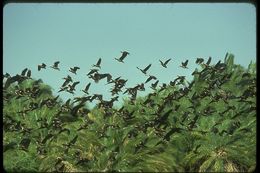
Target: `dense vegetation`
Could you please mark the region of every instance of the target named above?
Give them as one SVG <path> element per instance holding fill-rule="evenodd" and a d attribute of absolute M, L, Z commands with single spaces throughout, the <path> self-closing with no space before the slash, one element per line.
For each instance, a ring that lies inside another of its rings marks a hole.
<path fill-rule="evenodd" d="M 58 171 L 62 172 L 103 171 L 135 172 L 139 171 L 166 172 L 253 172 L 256 165 L 256 68 L 254 63 L 250 63 L 247 69 L 233 63 L 235 57 L 229 53 L 223 61 L 216 64 L 198 63 L 200 67 L 193 72 L 194 79 L 190 82 L 181 77 L 167 84 L 157 88 L 145 97 L 130 98 L 125 101 L 122 107 L 118 108 L 99 99 L 100 103 L 92 109 L 88 108 L 87 102 L 79 101 L 72 104 L 72 99 L 65 102 L 58 97 L 54 96 L 50 87 L 46 85 L 40 80 L 26 78 L 18 83 L 14 82 L 3 88 L 3 145 L 4 167 L 7 172 L 31 171 L 36 172 Z"/>

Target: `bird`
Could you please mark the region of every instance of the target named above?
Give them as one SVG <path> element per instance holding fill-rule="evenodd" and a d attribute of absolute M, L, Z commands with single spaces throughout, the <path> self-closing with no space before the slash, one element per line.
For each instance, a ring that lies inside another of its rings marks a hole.
<path fill-rule="evenodd" d="M 84 93 L 89 94 L 88 91 L 91 84 L 90 81 L 86 86 L 84 90 L 82 90 Z"/>
<path fill-rule="evenodd" d="M 91 69 L 91 71 L 86 75 L 89 76 L 94 73 L 97 73 L 98 71 L 98 69 Z"/>
<path fill-rule="evenodd" d="M 203 63 L 204 59 L 202 58 L 197 58 L 195 63 L 198 64 L 199 64 Z"/>
<path fill-rule="evenodd" d="M 67 77 L 61 78 L 69 82 L 73 82 L 72 78 L 70 77 L 72 76 L 67 75 Z"/>
<path fill-rule="evenodd" d="M 160 60 L 159 60 L 161 64 L 164 68 L 167 68 L 166 64 L 167 66 L 167 64 L 171 59 L 172 58 L 169 59 L 164 62 L 163 62 Z"/>
<path fill-rule="evenodd" d="M 70 84 L 68 85 L 69 89 L 69 91 L 75 91 L 75 86 L 81 82 L 78 81 L 76 82 L 74 82 L 71 86 Z"/>
<path fill-rule="evenodd" d="M 29 68 L 25 68 L 21 73 L 21 76 L 25 76 L 28 69 Z"/>
<path fill-rule="evenodd" d="M 43 64 L 38 65 L 38 71 L 40 71 L 42 69 L 46 69 L 46 64 L 42 63 Z"/>
<path fill-rule="evenodd" d="M 154 83 L 152 83 L 150 88 L 153 88 L 151 89 L 156 90 L 157 85 L 158 85 L 159 80 L 158 80 Z"/>
<path fill-rule="evenodd" d="M 28 70 L 26 76 L 27 79 L 31 79 L 31 70 Z"/>
<path fill-rule="evenodd" d="M 123 61 L 125 57 L 129 54 L 131 54 L 129 52 L 125 51 L 122 52 L 121 50 L 121 52 L 122 54 L 120 58 L 114 58 L 119 62 L 125 63 L 123 62 L 125 61 Z"/>
<path fill-rule="evenodd" d="M 151 66 L 153 64 L 150 64 L 143 69 L 140 69 L 138 66 L 137 69 L 138 69 L 144 74 L 146 75 L 147 71 Z"/>
<path fill-rule="evenodd" d="M 100 63 L 101 65 L 101 58 L 99 58 L 98 62 L 96 64 L 92 65 L 94 67 L 101 68 Z"/>
<path fill-rule="evenodd" d="M 76 74 L 76 71 L 81 68 L 76 66 L 74 67 L 69 69 L 69 71 L 75 74 Z"/>
<path fill-rule="evenodd" d="M 182 62 L 180 67 L 185 68 L 187 68 L 188 60 L 184 61 L 186 62 Z"/>
<path fill-rule="evenodd" d="M 211 58 L 212 59 L 210 56 L 209 58 L 205 64 L 204 64 L 207 68 L 211 62 Z"/>
<path fill-rule="evenodd" d="M 153 79 L 156 80 L 158 78 L 154 77 L 156 76 L 150 75 L 149 76 L 145 82 L 146 83 L 147 83 L 151 80 Z"/>
<path fill-rule="evenodd" d="M 53 62 L 55 63 L 51 66 L 50 67 L 56 70 L 60 70 L 58 66 L 60 62 L 59 61 L 55 61 L 57 62 Z"/>

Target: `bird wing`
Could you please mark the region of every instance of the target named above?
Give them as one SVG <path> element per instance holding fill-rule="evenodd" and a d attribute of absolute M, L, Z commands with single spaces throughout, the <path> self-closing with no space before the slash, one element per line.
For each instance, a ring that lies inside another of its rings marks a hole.
<path fill-rule="evenodd" d="M 184 67 L 185 66 L 188 64 L 188 60 L 187 59 L 184 63 Z"/>
<path fill-rule="evenodd" d="M 31 70 L 28 70 L 27 75 L 28 78 L 32 77 L 31 76 Z"/>
<path fill-rule="evenodd" d="M 85 88 L 85 91 L 89 91 L 88 90 L 91 84 L 90 81 Z"/>
<path fill-rule="evenodd" d="M 100 57 L 96 65 L 99 66 L 100 66 L 101 62 L 101 58 Z"/>
<path fill-rule="evenodd" d="M 152 64 L 150 64 L 142 71 L 146 71 L 150 68 Z"/>
<path fill-rule="evenodd" d="M 24 76 L 25 76 L 26 73 L 28 69 L 26 68 L 22 71 L 21 75 Z"/>
<path fill-rule="evenodd" d="M 159 61 L 163 67 L 164 64 L 160 59 Z"/>
<path fill-rule="evenodd" d="M 164 66 L 165 65 L 171 60 L 171 58 L 167 60 L 164 62 Z"/>
<path fill-rule="evenodd" d="M 145 83 L 149 82 L 152 78 L 152 76 L 149 76 L 145 82 Z"/>
<path fill-rule="evenodd" d="M 41 69 L 41 65 L 38 65 L 38 71 L 42 70 Z"/>
<path fill-rule="evenodd" d="M 208 60 L 206 63 L 208 66 L 210 63 L 212 58 L 210 56 Z"/>
<path fill-rule="evenodd" d="M 73 83 L 72 87 L 74 87 L 81 82 L 78 81 Z"/>
<path fill-rule="evenodd" d="M 57 67 L 60 62 L 58 61 L 54 63 L 54 67 L 55 65 Z"/>

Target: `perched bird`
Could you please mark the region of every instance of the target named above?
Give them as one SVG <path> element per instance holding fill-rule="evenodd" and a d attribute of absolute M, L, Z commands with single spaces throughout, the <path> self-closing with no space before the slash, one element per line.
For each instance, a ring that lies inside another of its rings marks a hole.
<path fill-rule="evenodd" d="M 150 75 L 149 76 L 145 82 L 146 83 L 147 83 L 151 80 L 153 79 L 156 80 L 158 78 L 154 77 L 156 76 Z"/>
<path fill-rule="evenodd" d="M 118 60 L 118 58 L 114 58 L 119 62 L 125 63 L 123 62 L 125 61 L 123 61 L 125 57 L 129 54 L 131 54 L 129 52 L 125 51 L 122 52 L 121 50 L 122 55 L 121 56 Z"/>
<path fill-rule="evenodd" d="M 98 62 L 96 64 L 92 65 L 94 67 L 101 68 L 100 63 L 101 65 L 101 58 L 99 58 Z"/>
<path fill-rule="evenodd" d="M 184 61 L 186 62 L 182 62 L 180 67 L 185 68 L 187 68 L 188 60 Z"/>
<path fill-rule="evenodd" d="M 55 61 L 57 62 L 53 62 L 55 63 L 51 66 L 50 67 L 56 70 L 60 70 L 58 66 L 60 62 L 59 61 Z"/>
<path fill-rule="evenodd" d="M 151 66 L 153 64 L 149 64 L 148 66 L 143 69 L 140 69 L 138 66 L 137 69 L 138 69 L 144 74 L 146 75 L 147 71 Z"/>
<path fill-rule="evenodd" d="M 160 60 L 159 60 L 161 64 L 164 68 L 167 68 L 166 64 L 167 66 L 167 64 L 171 59 L 172 58 L 169 59 L 164 62 L 163 62 Z"/>
<path fill-rule="evenodd" d="M 82 90 L 84 93 L 89 94 L 88 91 L 91 84 L 90 81 L 86 86 L 84 90 Z"/>
<path fill-rule="evenodd" d="M 42 63 L 43 64 L 38 65 L 38 71 L 40 71 L 42 69 L 46 69 L 46 64 Z"/>
<path fill-rule="evenodd" d="M 75 74 L 76 74 L 76 71 L 81 68 L 76 66 L 74 67 L 69 69 L 69 71 Z"/>

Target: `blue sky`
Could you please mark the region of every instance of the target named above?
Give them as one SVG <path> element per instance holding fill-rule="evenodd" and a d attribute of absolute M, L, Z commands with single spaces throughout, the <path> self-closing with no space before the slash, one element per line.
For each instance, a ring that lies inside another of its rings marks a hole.
<path fill-rule="evenodd" d="M 37 79 L 42 78 L 44 82 L 52 86 L 55 96 L 63 82 L 62 78 L 69 74 L 73 77 L 74 81 L 80 81 L 80 84 L 75 88 L 79 91 L 74 96 L 65 93 L 60 95 L 63 99 L 84 95 L 81 91 L 88 82 L 92 82 L 89 90 L 91 94 L 97 93 L 104 94 L 104 99 L 110 99 L 109 89 L 113 85 L 105 85 L 106 81 L 100 81 L 97 85 L 90 79 L 86 75 L 91 67 L 98 59 L 102 57 L 101 73 L 111 73 L 114 78 L 120 76 L 128 80 L 127 87 L 131 87 L 146 80 L 146 77 L 135 66 L 144 67 L 152 63 L 148 73 L 156 76 L 160 81 L 159 85 L 163 83 L 168 83 L 178 75 L 185 75 L 190 79 L 192 71 L 196 68 L 195 60 L 199 57 L 207 59 L 210 55 L 213 59 L 213 63 L 224 59 L 226 52 L 233 53 L 235 57 L 235 62 L 246 67 L 252 61 L 256 62 L 256 11 L 253 5 L 246 3 L 165 3 L 150 3 L 96 4 L 45 4 L 9 3 L 4 7 L 3 16 L 3 71 L 14 75 L 21 72 L 26 67 L 32 70 L 32 77 Z M 50 68 L 37 72 L 37 65 L 43 62 L 49 66 L 56 61 L 60 61 L 61 71 L 56 71 Z M 119 57 L 123 50 L 129 51 L 130 55 L 125 60 L 124 64 L 117 62 L 114 58 Z M 165 60 L 172 57 L 167 69 L 160 66 L 159 59 Z M 76 76 L 69 73 L 69 68 L 77 65 L 81 68 Z M 182 61 L 189 59 L 188 69 L 183 69 L 179 67 Z M 153 81 L 145 85 L 148 88 Z M 142 95 L 152 90 L 148 89 Z"/>

